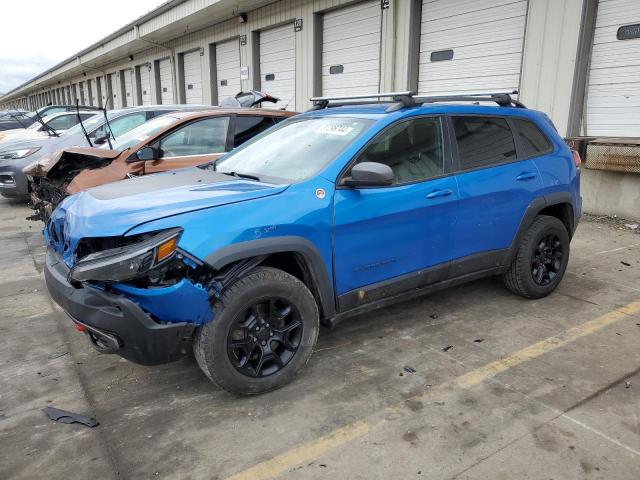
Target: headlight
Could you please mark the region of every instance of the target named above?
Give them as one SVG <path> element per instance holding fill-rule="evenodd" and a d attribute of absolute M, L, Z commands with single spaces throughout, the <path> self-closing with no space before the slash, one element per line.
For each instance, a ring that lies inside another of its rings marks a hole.
<path fill-rule="evenodd" d="M 72 268 L 69 274 L 70 279 L 78 282 L 89 281 L 104 281 L 119 282 L 131 280 L 172 258 L 176 250 L 178 238 L 182 231 L 179 227 L 159 233 L 143 241 L 123 247 L 109 249 L 87 255 Z"/>
<path fill-rule="evenodd" d="M 19 159 L 27 157 L 40 150 L 42 147 L 33 147 L 31 148 L 0 152 L 0 159 Z"/>

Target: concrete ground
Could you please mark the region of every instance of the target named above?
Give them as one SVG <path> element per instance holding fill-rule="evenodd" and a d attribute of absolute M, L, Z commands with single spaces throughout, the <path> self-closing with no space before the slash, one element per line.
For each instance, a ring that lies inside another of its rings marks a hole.
<path fill-rule="evenodd" d="M 0 479 L 109 479 L 113 478 L 214 479 L 318 478 L 373 479 L 639 479 L 640 470 L 640 233 L 587 220 L 583 221 L 574 240 L 569 270 L 557 292 L 545 299 L 530 302 L 508 293 L 497 280 L 483 280 L 352 319 L 331 332 L 323 331 L 311 362 L 294 383 L 274 393 L 252 398 L 236 398 L 218 389 L 199 371 L 192 356 L 166 366 L 148 368 L 96 353 L 47 296 L 41 272 L 44 254 L 39 224 L 24 220 L 28 208 L 1 201 L 0 212 Z M 95 416 L 101 424 L 95 428 L 51 422 L 41 411 L 47 405 Z"/>

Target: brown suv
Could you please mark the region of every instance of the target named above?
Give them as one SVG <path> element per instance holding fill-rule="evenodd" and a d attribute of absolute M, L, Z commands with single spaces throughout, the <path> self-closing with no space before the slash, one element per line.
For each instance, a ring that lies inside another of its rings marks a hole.
<path fill-rule="evenodd" d="M 235 147 L 282 120 L 296 114 L 288 111 L 257 108 L 217 108 L 204 111 L 179 111 L 156 117 L 112 141 L 110 137 L 99 147 L 76 147 L 64 149 L 25 168 L 24 172 L 29 177 L 32 204 L 37 213 L 32 218 L 46 220 L 57 205 L 67 196 L 88 188 L 136 176 L 201 165 L 215 160 Z"/>

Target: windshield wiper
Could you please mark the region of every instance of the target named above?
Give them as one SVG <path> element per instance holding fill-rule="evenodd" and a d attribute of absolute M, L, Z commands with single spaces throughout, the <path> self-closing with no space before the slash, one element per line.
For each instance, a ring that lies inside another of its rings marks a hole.
<path fill-rule="evenodd" d="M 256 181 L 260 181 L 260 178 L 257 176 L 244 173 L 241 173 L 233 171 L 231 172 L 218 172 L 220 173 L 236 177 L 241 178 L 251 179 Z"/>

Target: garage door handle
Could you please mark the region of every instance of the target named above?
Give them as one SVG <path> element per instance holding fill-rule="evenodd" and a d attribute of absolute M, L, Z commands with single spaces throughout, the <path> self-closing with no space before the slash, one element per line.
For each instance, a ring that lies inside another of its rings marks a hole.
<path fill-rule="evenodd" d="M 520 174 L 515 178 L 519 181 L 524 181 L 533 179 L 536 177 L 536 173 L 532 172 L 524 172 Z"/>
<path fill-rule="evenodd" d="M 431 199 L 439 197 L 444 197 L 453 194 L 453 191 L 449 189 L 438 189 L 440 190 L 435 190 L 428 194 L 426 196 L 427 199 Z"/>

